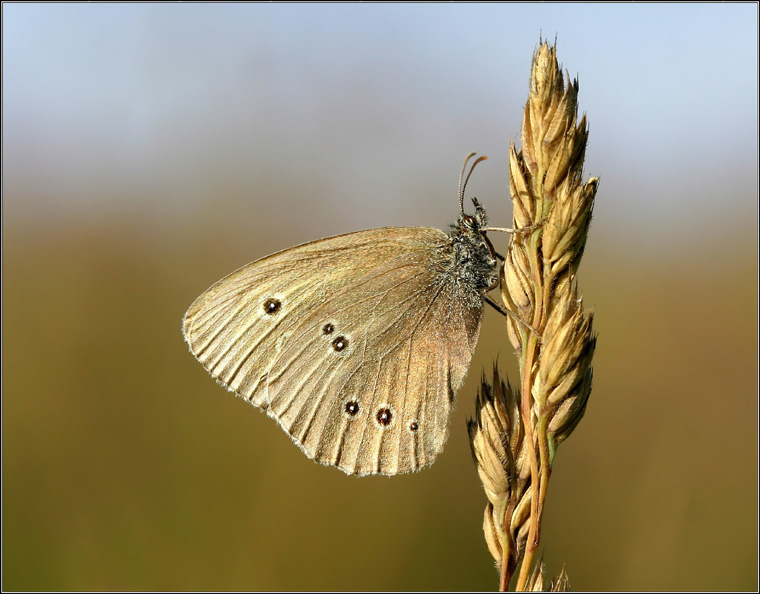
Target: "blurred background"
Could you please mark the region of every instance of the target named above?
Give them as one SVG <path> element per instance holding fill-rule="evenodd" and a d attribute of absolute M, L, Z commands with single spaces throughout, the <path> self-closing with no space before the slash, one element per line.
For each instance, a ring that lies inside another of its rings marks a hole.
<path fill-rule="evenodd" d="M 457 177 L 467 151 L 489 155 L 467 187 L 488 208 L 492 225 L 510 225 L 506 153 L 519 134 L 531 58 L 540 36 L 557 41 L 560 62 L 580 83 L 580 106 L 591 124 L 585 174 L 601 176 L 595 215 L 579 280 L 587 304 L 596 310 L 595 382 L 585 419 L 559 451 L 549 493 L 541 548 L 552 575 L 565 566 L 575 590 L 753 590 L 757 588 L 757 424 L 758 84 L 756 4 L 369 4 L 3 4 L 3 589 L 10 590 L 495 590 L 499 580 L 481 531 L 485 498 L 472 461 L 465 428 L 480 375 L 496 359 L 514 381 L 517 367 L 500 317 L 488 310 L 475 359 L 453 415 L 450 442 L 434 466 L 412 476 L 355 478 L 307 460 L 273 421 L 219 387 L 188 352 L 179 327 L 186 308 L 210 284 L 245 263 L 298 243 L 359 229 L 393 225 L 446 226 L 457 217 Z"/>

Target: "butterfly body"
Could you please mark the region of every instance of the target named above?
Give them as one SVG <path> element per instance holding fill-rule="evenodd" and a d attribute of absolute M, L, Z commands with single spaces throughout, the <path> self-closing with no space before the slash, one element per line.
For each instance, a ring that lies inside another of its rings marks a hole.
<path fill-rule="evenodd" d="M 463 215 L 450 233 L 423 227 L 395 227 L 366 230 L 311 242 L 273 254 L 240 268 L 208 289 L 191 305 L 183 321 L 183 333 L 192 353 L 218 381 L 274 418 L 310 458 L 356 475 L 378 474 L 393 475 L 417 470 L 433 462 L 446 441 L 449 415 L 455 394 L 463 383 L 479 335 L 485 292 L 499 282 L 493 250 L 481 229 L 485 223 L 484 212 L 476 209 L 475 217 Z"/>

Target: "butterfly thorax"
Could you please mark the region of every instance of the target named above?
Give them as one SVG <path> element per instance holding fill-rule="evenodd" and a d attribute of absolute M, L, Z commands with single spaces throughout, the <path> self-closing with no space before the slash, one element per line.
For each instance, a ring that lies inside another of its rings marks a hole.
<path fill-rule="evenodd" d="M 452 244 L 454 260 L 454 274 L 458 281 L 466 285 L 468 289 L 481 295 L 498 284 L 498 267 L 493 248 L 482 229 L 485 225 L 485 213 L 481 211 L 476 211 L 476 216 L 464 215 L 453 225 L 450 234 Z"/>

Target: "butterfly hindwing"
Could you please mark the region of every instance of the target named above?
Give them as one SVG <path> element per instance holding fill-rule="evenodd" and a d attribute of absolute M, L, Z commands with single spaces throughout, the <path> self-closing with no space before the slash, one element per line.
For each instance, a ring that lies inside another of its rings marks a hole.
<path fill-rule="evenodd" d="M 424 228 L 382 228 L 339 236 L 292 248 L 247 265 L 215 284 L 189 308 L 184 324 L 185 335 L 192 352 L 217 380 L 272 415 L 310 457 L 353 474 L 394 474 L 415 470 L 432 462 L 444 445 L 452 399 L 463 380 L 479 333 L 482 304 L 460 293 L 465 289 L 452 280 L 449 236 L 439 230 Z"/>

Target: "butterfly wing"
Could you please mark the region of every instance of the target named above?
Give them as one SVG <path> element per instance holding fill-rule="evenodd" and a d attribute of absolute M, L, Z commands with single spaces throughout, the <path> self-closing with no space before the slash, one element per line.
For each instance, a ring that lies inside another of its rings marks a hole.
<path fill-rule="evenodd" d="M 338 467 L 350 474 L 395 474 L 416 470 L 432 462 L 445 445 L 449 414 L 455 393 L 463 382 L 478 336 L 483 305 L 481 297 L 456 280 L 450 237 L 438 229 L 405 227 L 368 230 L 320 240 L 280 252 L 249 264 L 215 284 L 195 301 L 184 318 L 184 333 L 191 350 L 209 372 L 231 390 L 273 416 L 310 458 Z"/>

